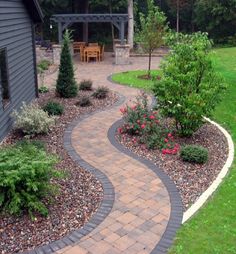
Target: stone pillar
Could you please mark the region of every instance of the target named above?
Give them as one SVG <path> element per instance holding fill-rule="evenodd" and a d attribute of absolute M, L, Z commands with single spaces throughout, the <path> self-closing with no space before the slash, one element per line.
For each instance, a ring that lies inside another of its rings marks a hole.
<path fill-rule="evenodd" d="M 62 46 L 57 44 L 56 44 L 52 46 L 53 50 L 53 63 L 56 65 L 60 65 L 60 59 Z"/>
<path fill-rule="evenodd" d="M 127 44 L 122 45 L 120 44 L 116 44 L 115 47 L 115 64 L 118 65 L 125 65 L 130 64 L 130 46 Z"/>

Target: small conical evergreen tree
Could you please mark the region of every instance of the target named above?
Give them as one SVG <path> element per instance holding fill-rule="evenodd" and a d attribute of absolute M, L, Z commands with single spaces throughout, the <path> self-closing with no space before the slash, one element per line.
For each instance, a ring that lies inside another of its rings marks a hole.
<path fill-rule="evenodd" d="M 58 95 L 65 98 L 69 98 L 74 97 L 76 96 L 78 92 L 78 88 L 74 77 L 74 72 L 72 59 L 70 51 L 70 33 L 67 29 L 64 35 L 63 45 L 61 55 L 59 73 L 56 86 L 56 91 Z"/>

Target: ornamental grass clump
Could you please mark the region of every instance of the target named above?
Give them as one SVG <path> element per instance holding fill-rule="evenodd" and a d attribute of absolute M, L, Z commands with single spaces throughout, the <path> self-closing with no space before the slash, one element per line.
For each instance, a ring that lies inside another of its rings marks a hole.
<path fill-rule="evenodd" d="M 178 34 L 176 37 L 172 35 L 169 39 L 169 43 L 172 50 L 161 65 L 162 75 L 162 79 L 155 83 L 153 91 L 158 101 L 158 106 L 163 116 L 172 117 L 175 121 L 175 126 L 178 133 L 182 136 L 190 136 L 201 127 L 204 122 L 203 116 L 209 117 L 213 110 L 221 99 L 225 87 L 220 76 L 216 73 L 211 60 L 210 52 L 212 45 L 211 41 L 208 39 L 207 34 L 201 32 L 190 35 Z"/>
<path fill-rule="evenodd" d="M 49 116 L 47 112 L 40 108 L 38 104 L 34 104 L 32 103 L 27 105 L 24 101 L 22 106 L 21 106 L 19 111 L 13 111 L 12 116 L 13 117 L 15 121 L 14 125 L 15 129 L 18 129 L 22 131 L 25 135 L 29 135 L 46 134 L 50 131 L 50 128 L 54 125 L 55 121 L 54 118 Z"/>
<path fill-rule="evenodd" d="M 208 150 L 205 148 L 201 146 L 193 145 L 187 145 L 183 147 L 182 148 L 180 152 L 180 156 L 182 159 L 182 160 L 187 162 L 194 163 L 203 164 L 207 162 L 208 158 Z"/>
<path fill-rule="evenodd" d="M 48 210 L 46 206 L 46 200 L 50 199 L 57 187 L 51 183 L 51 179 L 61 175 L 53 169 L 58 159 L 54 156 L 47 153 L 43 148 L 39 148 L 30 142 L 24 142 L 17 145 L 6 147 L 0 149 L 0 163 L 1 167 L 0 174 L 0 210 L 15 215 L 20 215 L 25 212 L 28 212 L 32 219 L 35 213 L 39 213 L 44 216 L 48 216 Z"/>
<path fill-rule="evenodd" d="M 91 91 L 92 89 L 93 82 L 90 80 L 82 80 L 79 85 L 79 90 L 87 91 Z"/>
<path fill-rule="evenodd" d="M 92 104 L 91 100 L 89 96 L 84 96 L 81 98 L 80 99 L 76 104 L 76 106 L 85 107 L 91 106 Z"/>
<path fill-rule="evenodd" d="M 101 87 L 98 87 L 95 91 L 92 96 L 96 98 L 97 99 L 104 99 L 108 96 L 109 90 L 108 88 L 104 86 L 99 86 Z"/>

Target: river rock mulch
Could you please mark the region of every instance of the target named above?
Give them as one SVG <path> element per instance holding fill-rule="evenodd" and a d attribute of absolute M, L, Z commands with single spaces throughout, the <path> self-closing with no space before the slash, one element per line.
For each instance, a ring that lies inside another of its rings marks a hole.
<path fill-rule="evenodd" d="M 185 138 L 175 137 L 175 142 L 179 144 L 180 146 L 186 144 L 192 144 L 201 145 L 209 150 L 209 159 L 207 163 L 202 165 L 183 162 L 180 157 L 179 153 L 175 155 L 163 155 L 161 151 L 157 150 L 148 150 L 145 145 L 141 145 L 133 141 L 133 137 L 127 134 L 117 134 L 116 137 L 119 142 L 130 150 L 140 156 L 152 161 L 172 179 L 176 185 L 180 193 L 185 211 L 187 210 L 211 184 L 217 176 L 226 162 L 228 153 L 228 146 L 226 138 L 220 130 L 212 124 L 206 123 L 190 138 Z"/>
<path fill-rule="evenodd" d="M 56 181 L 60 188 L 60 192 L 55 198 L 55 202 L 49 205 L 49 215 L 47 218 L 37 215 L 33 222 L 26 213 L 20 217 L 10 216 L 0 214 L 0 253 L 5 254 L 15 253 L 32 249 L 38 246 L 46 244 L 59 239 L 70 232 L 83 226 L 97 209 L 103 197 L 103 189 L 101 183 L 92 175 L 77 165 L 69 156 L 63 146 L 63 138 L 64 132 L 69 123 L 78 117 L 94 111 L 100 109 L 110 106 L 116 102 L 118 98 L 116 94 L 110 92 L 108 98 L 101 100 L 91 98 L 92 106 L 82 108 L 74 105 L 80 98 L 66 99 L 56 98 L 53 91 L 40 95 L 38 102 L 41 106 L 50 100 L 57 101 L 64 105 L 65 111 L 62 116 L 57 119 L 55 127 L 53 127 L 48 135 L 35 137 L 34 139 L 45 141 L 49 152 L 58 154 L 61 160 L 57 165 L 58 170 L 65 169 L 67 173 L 67 177 Z M 18 132 L 11 132 L 3 144 L 11 144 L 23 138 Z M 91 95 L 92 92 L 80 92 L 79 97 Z"/>

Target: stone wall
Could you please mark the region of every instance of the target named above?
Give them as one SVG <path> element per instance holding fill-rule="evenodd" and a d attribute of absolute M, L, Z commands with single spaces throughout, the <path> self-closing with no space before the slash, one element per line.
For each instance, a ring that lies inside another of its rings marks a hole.
<path fill-rule="evenodd" d="M 117 44 L 115 46 L 115 64 L 120 65 L 125 65 L 130 64 L 130 46 L 127 44 L 123 45 Z"/>

